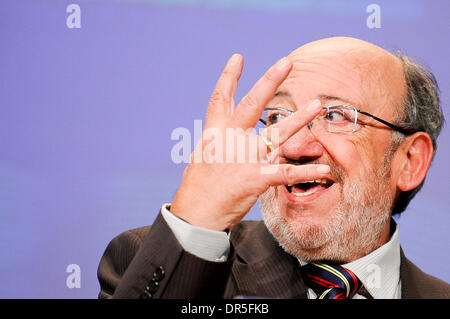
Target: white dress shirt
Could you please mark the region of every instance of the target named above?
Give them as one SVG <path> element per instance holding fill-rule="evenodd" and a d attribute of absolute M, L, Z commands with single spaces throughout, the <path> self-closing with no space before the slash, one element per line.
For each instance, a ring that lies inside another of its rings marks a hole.
<path fill-rule="evenodd" d="M 343 266 L 353 272 L 360 280 L 366 289 L 374 299 L 397 299 L 401 298 L 400 264 L 400 246 L 398 225 L 396 228 L 389 241 L 382 246 L 363 257 L 341 266 Z M 212 230 L 192 225 L 177 217 L 169 211 L 170 204 L 163 204 L 161 211 L 162 215 L 182 247 L 188 252 L 198 257 L 209 261 L 218 262 L 222 262 L 226 261 L 230 250 L 230 243 L 229 239 L 230 233 Z M 313 299 L 317 297 L 314 291 L 308 288 L 308 298 Z M 353 299 L 364 299 L 365 297 L 359 294 L 354 294 Z M 306 263 L 299 259 L 300 266 Z"/>

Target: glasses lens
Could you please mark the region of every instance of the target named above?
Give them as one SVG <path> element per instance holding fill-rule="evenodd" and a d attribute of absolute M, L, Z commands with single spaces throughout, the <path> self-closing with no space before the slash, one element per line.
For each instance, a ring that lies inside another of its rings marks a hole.
<path fill-rule="evenodd" d="M 313 132 L 317 134 L 328 133 L 341 133 L 354 132 L 356 128 L 356 120 L 357 112 L 355 108 L 344 106 L 328 106 L 323 109 L 323 111 L 309 126 Z"/>
<path fill-rule="evenodd" d="M 328 131 L 333 133 L 334 132 L 352 132 L 355 127 L 356 114 L 356 110 L 353 108 L 341 106 L 335 106 L 337 107 L 332 106 L 327 108 L 324 118 L 328 126 Z"/>
<path fill-rule="evenodd" d="M 356 130 L 357 116 L 357 111 L 355 108 L 347 106 L 327 106 L 329 107 L 324 107 L 322 113 L 307 125 L 315 133 L 340 133 L 353 132 Z M 263 113 L 261 120 L 265 122 L 265 126 L 270 126 L 278 123 L 292 114 L 292 111 L 281 108 L 266 108 Z"/>

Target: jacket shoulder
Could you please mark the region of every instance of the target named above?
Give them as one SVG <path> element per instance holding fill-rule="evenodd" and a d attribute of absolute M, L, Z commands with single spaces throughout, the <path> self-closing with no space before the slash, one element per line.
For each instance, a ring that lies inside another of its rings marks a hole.
<path fill-rule="evenodd" d="M 437 299 L 450 299 L 450 284 L 442 280 L 424 272 L 417 266 L 405 257 L 402 251 L 401 277 L 402 283 L 402 296 L 405 298 L 414 298 Z"/>
<path fill-rule="evenodd" d="M 135 237 L 135 238 L 138 242 L 142 242 L 145 236 L 149 231 L 151 227 L 150 225 L 146 226 L 145 226 L 132 229 L 126 231 L 118 235 L 117 237 L 122 238 L 130 236 Z"/>

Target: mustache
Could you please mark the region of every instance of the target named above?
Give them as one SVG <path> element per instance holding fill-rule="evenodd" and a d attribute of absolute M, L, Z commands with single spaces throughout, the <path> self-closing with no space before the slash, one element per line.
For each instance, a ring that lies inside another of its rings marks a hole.
<path fill-rule="evenodd" d="M 317 159 L 313 159 L 305 157 L 303 157 L 296 160 L 285 158 L 285 160 L 286 164 L 297 165 L 318 164 L 322 164 L 330 166 L 330 170 L 329 174 L 333 179 L 334 181 L 342 184 L 347 177 L 347 175 L 342 167 L 334 161 L 330 159 L 321 160 Z"/>

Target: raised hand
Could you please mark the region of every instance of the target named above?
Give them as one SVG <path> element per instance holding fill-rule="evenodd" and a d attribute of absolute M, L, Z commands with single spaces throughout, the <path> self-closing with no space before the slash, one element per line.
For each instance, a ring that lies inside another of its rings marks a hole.
<path fill-rule="evenodd" d="M 250 131 L 257 123 L 266 105 L 274 95 L 277 89 L 287 76 L 292 66 L 291 61 L 287 58 L 282 58 L 263 75 L 239 104 L 235 108 L 234 97 L 243 66 L 243 57 L 235 53 L 230 59 L 219 79 L 209 102 L 206 119 L 206 123 L 202 137 L 191 156 L 191 161 L 185 170 L 182 181 L 170 208 L 172 213 L 193 225 L 216 230 L 230 229 L 244 217 L 260 196 L 271 186 L 294 184 L 303 181 L 324 178 L 329 171 L 329 165 L 296 165 L 276 163 L 278 148 L 296 132 L 312 120 L 319 113 L 321 106 L 317 99 L 300 112 L 295 112 L 288 118 L 266 129 L 258 136 Z M 272 142 L 272 147 L 267 157 L 268 141 Z"/>

